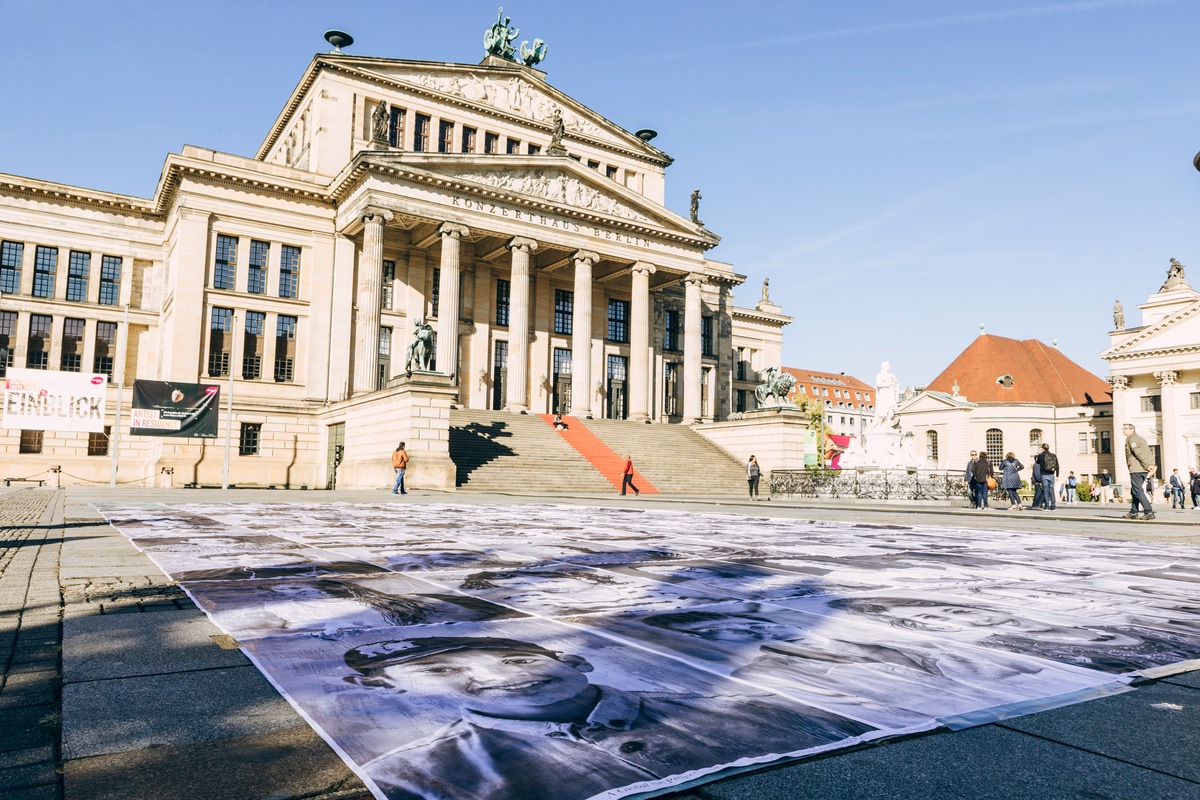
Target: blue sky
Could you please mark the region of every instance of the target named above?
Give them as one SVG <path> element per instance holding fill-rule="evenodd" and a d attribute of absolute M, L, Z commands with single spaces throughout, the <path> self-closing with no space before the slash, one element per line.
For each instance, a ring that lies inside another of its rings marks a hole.
<path fill-rule="evenodd" d="M 1190 164 L 1200 145 L 1200 0 L 805 2 L 522 2 L 504 6 L 523 39 L 542 38 L 550 45 L 543 67 L 551 83 L 627 129 L 655 128 L 658 145 L 676 159 L 668 171 L 668 206 L 686 215 L 691 189 L 702 190 L 701 217 L 724 241 L 711 255 L 749 277 L 735 300 L 753 306 L 765 276 L 771 278 L 771 297 L 796 319 L 785 331 L 784 364 L 852 374 L 870 382 L 884 359 L 904 384 L 925 384 L 969 344 L 983 322 L 996 335 L 1057 341 L 1066 355 L 1101 376 L 1113 301 L 1122 299 L 1130 326 L 1140 319 L 1135 308 L 1161 285 L 1171 256 L 1183 262 L 1200 288 L 1200 176 Z M 496 18 L 495 2 L 165 2 L 2 1 L 0 172 L 141 196 L 151 195 L 165 156 L 187 143 L 251 156 L 314 53 L 329 49 L 321 36 L 329 27 L 349 31 L 357 40 L 348 52 L 374 56 L 474 63 L 483 58 L 482 33 Z"/>

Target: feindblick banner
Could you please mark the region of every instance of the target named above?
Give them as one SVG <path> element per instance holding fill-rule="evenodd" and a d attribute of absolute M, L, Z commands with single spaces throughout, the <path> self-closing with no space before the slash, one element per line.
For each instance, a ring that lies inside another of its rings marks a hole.
<path fill-rule="evenodd" d="M 3 427 L 23 430 L 103 432 L 105 420 L 105 392 L 108 380 L 107 375 L 9 368 L 4 379 Z"/>
<path fill-rule="evenodd" d="M 217 385 L 136 380 L 134 384 L 133 405 L 130 422 L 130 434 L 145 436 L 216 438 L 220 391 Z"/>

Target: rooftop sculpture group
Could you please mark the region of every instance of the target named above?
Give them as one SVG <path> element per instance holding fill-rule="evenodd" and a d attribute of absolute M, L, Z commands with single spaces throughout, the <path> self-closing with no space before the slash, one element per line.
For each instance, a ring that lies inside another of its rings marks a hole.
<path fill-rule="evenodd" d="M 542 39 L 534 39 L 532 47 L 527 40 L 520 43 L 520 58 L 517 58 L 517 50 L 512 43 L 519 34 L 519 29 L 512 28 L 509 23 L 511 18 L 503 16 L 502 6 L 499 10 L 497 21 L 485 31 L 484 42 L 487 53 L 524 64 L 531 67 L 535 66 L 545 58 L 547 46 Z"/>

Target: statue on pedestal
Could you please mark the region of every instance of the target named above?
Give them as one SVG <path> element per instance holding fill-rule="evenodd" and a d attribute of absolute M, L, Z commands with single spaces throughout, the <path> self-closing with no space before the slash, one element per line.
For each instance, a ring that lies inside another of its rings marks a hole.
<path fill-rule="evenodd" d="M 702 221 L 698 218 L 699 201 L 703 198 L 698 188 L 692 192 L 690 202 L 690 221 L 695 224 L 703 226 Z"/>
<path fill-rule="evenodd" d="M 516 51 L 511 42 L 519 35 L 519 29 L 514 29 L 509 26 L 511 18 L 503 16 L 503 10 L 501 6 L 496 22 L 485 31 L 484 43 L 487 53 L 513 60 Z"/>
<path fill-rule="evenodd" d="M 1125 324 L 1123 307 L 1119 299 L 1115 301 L 1113 309 L 1113 318 L 1114 330 L 1119 331 L 1125 330 Z"/>
<path fill-rule="evenodd" d="M 795 378 L 790 374 L 777 367 L 768 367 L 763 372 L 763 383 L 756 388 L 755 392 L 759 408 L 796 408 L 795 404 L 789 398 L 790 393 L 796 382 Z"/>
<path fill-rule="evenodd" d="M 418 318 L 414 322 L 413 338 L 406 351 L 405 371 L 410 375 L 415 371 L 429 371 L 432 357 L 432 346 L 433 330 L 431 325 Z"/>
<path fill-rule="evenodd" d="M 389 126 L 389 117 L 387 105 L 385 101 L 381 100 L 372 115 L 372 127 L 373 141 L 384 143 L 388 142 Z"/>
<path fill-rule="evenodd" d="M 1184 266 L 1174 258 L 1171 258 L 1166 280 L 1159 291 L 1167 291 L 1175 288 L 1179 286 L 1187 286 L 1185 281 Z"/>

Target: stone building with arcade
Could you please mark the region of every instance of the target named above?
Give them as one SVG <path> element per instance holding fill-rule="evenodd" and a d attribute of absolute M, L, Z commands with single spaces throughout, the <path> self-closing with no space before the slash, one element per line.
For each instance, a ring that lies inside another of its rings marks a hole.
<path fill-rule="evenodd" d="M 744 280 L 730 265 L 706 257 L 720 239 L 699 220 L 698 192 L 687 215 L 665 207 L 665 175 L 672 158 L 653 145 L 653 131 L 629 132 L 552 86 L 541 69 L 490 53 L 478 64 L 421 62 L 335 52 L 314 56 L 254 155 L 236 155 L 190 146 L 168 156 L 152 198 L 141 198 L 0 174 L 0 366 L 106 373 L 112 378 L 106 433 L 89 435 L 0 429 L 0 456 L 27 473 L 55 464 L 80 481 L 107 478 L 117 384 L 142 379 L 220 384 L 232 397 L 232 420 L 223 417 L 217 441 L 122 437 L 117 462 L 121 482 L 152 481 L 168 467 L 177 483 L 220 484 L 226 425 L 234 442 L 229 481 L 238 485 L 378 486 L 390 472 L 388 454 L 398 440 L 408 441 L 415 483 L 448 488 L 455 484 L 445 425 L 452 407 L 519 413 L 561 413 L 659 423 L 718 421 L 751 406 L 756 371 L 777 364 L 785 317 L 777 307 L 736 309 L 732 291 Z M 413 331 L 430 325 L 428 363 L 406 358 Z"/>

